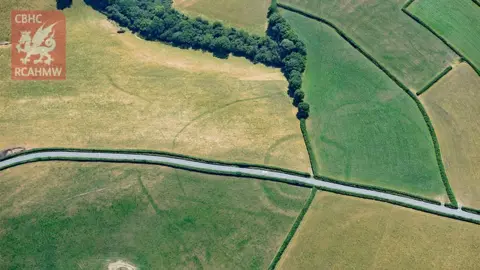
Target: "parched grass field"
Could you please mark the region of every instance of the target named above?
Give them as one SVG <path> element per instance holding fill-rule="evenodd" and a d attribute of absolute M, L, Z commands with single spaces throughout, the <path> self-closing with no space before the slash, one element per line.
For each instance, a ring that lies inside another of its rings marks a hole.
<path fill-rule="evenodd" d="M 279 70 L 253 64 L 244 59 L 231 57 L 227 60 L 214 58 L 211 54 L 176 48 L 156 42 L 146 42 L 129 33 L 116 34 L 117 28 L 104 17 L 80 1 L 74 1 L 73 7 L 64 11 L 67 18 L 67 80 L 54 82 L 10 81 L 10 47 L 0 48 L 0 139 L 0 149 L 15 146 L 38 147 L 79 147 L 157 149 L 216 159 L 262 163 L 266 160 L 271 164 L 301 170 L 309 170 L 308 156 L 303 142 L 301 136 L 294 109 L 287 94 L 287 82 Z M 274 146 L 290 138 L 288 152 Z M 4 20 L 9 20 L 9 13 L 2 15 Z M 55 8 L 50 3 L 47 8 Z"/>
<path fill-rule="evenodd" d="M 400 10 L 407 0 L 341 0 L 337 1 L 325 0 L 281 0 L 280 3 L 288 4 L 317 15 L 330 21 L 343 31 L 384 66 L 401 81 L 415 92 L 419 90 L 454 60 L 458 58 L 450 49 L 426 29 Z"/>
<path fill-rule="evenodd" d="M 307 213 L 279 263 L 277 269 L 477 269 L 480 262 L 480 227 L 477 225 L 441 217 L 388 204 L 322 192 L 318 192 Z"/>
<path fill-rule="evenodd" d="M 226 25 L 243 29 L 258 35 L 264 35 L 267 27 L 267 13 L 270 2 L 269 0 L 245 0 L 241 1 L 235 0 L 173 0 L 173 7 L 190 16 L 200 16 L 213 21 L 221 21 Z"/>
<path fill-rule="evenodd" d="M 479 118 L 480 112 L 480 78 L 466 62 L 453 67 L 453 70 L 424 93 L 420 98 L 431 118 L 438 137 L 447 174 L 460 204 L 480 209 L 480 144 L 478 140 L 480 132 L 480 122 Z"/>
<path fill-rule="evenodd" d="M 305 43 L 308 51 L 307 68 L 304 77 L 303 89 L 306 93 L 306 100 L 311 106 L 310 118 L 306 121 L 317 163 L 316 170 L 319 174 L 346 181 L 374 185 L 431 197 L 444 196 L 445 190 L 440 175 L 431 138 L 425 122 L 414 101 L 379 69 L 365 57 L 344 40 L 332 29 L 324 24 L 292 12 L 284 11 L 284 16 Z"/>
<path fill-rule="evenodd" d="M 417 0 L 407 9 L 411 12 L 451 44 L 467 58 L 471 61 L 480 72 L 480 7 L 471 0 Z"/>
<path fill-rule="evenodd" d="M 259 180 L 207 175 L 158 166 L 144 165 L 75 163 L 69 162 L 49 162 L 25 165 L 0 172 L 0 269 L 106 269 L 105 264 L 118 260 L 126 261 L 142 269 L 266 269 L 308 196 L 308 189 Z"/>

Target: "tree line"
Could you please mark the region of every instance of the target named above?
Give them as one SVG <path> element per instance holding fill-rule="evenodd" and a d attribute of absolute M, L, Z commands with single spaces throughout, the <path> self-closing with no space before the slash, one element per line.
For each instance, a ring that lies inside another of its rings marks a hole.
<path fill-rule="evenodd" d="M 306 49 L 304 44 L 298 37 L 286 21 L 280 14 L 275 6 L 270 7 L 268 14 L 268 27 L 266 36 L 251 35 L 246 31 L 224 26 L 221 22 L 210 22 L 200 17 L 190 18 L 171 7 L 171 0 L 84 0 L 87 4 L 102 12 L 121 26 L 139 34 L 145 39 L 161 41 L 179 47 L 187 49 L 194 49 L 212 52 L 217 57 L 226 58 L 231 54 L 235 56 L 244 57 L 255 63 L 260 63 L 281 69 L 289 84 L 288 94 L 293 98 L 293 104 L 298 107 L 297 117 L 301 119 L 307 118 L 309 113 L 309 105 L 304 101 L 305 93 L 301 91 L 302 75 L 305 69 L 306 55 Z"/>

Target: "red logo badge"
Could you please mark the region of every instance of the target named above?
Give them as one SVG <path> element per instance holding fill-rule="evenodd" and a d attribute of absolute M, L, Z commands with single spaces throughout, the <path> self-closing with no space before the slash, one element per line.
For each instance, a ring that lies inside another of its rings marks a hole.
<path fill-rule="evenodd" d="M 11 72 L 13 80 L 63 80 L 66 76 L 66 22 L 64 14 L 60 11 L 11 11 Z"/>

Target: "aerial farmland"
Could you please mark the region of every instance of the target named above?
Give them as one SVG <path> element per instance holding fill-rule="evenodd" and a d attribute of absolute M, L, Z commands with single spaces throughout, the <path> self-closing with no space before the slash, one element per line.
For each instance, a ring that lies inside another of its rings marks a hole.
<path fill-rule="evenodd" d="M 435 1 L 431 0 L 107 0 L 0 0 L 0 269 L 106 269 L 111 270 L 178 269 L 478 269 L 480 248 L 480 145 L 478 141 L 480 77 L 480 3 L 476 0 Z M 58 74 L 38 70 L 60 69 Z"/>

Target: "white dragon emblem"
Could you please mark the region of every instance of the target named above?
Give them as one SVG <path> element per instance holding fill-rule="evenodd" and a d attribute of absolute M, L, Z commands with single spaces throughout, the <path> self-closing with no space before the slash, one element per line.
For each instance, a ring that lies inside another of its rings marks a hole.
<path fill-rule="evenodd" d="M 49 53 L 54 50 L 56 46 L 56 42 L 54 38 L 55 33 L 52 29 L 56 23 L 44 28 L 45 24 L 44 24 L 37 30 L 32 39 L 30 31 L 22 31 L 20 39 L 16 47 L 17 51 L 26 53 L 25 57 L 20 59 L 23 64 L 26 64 L 30 62 L 30 57 L 33 55 L 39 55 L 39 58 L 33 61 L 34 64 L 43 63 L 50 65 L 54 59 L 53 59 Z M 44 46 L 41 45 L 44 44 Z"/>

